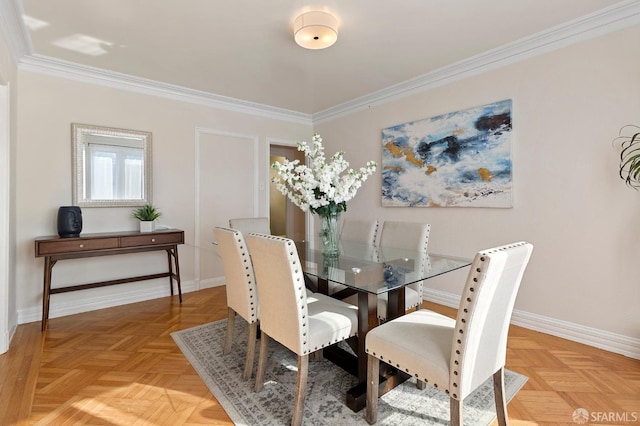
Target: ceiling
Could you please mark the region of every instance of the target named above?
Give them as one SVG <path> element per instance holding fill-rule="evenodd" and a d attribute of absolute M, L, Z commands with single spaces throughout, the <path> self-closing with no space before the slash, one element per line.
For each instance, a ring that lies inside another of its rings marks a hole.
<path fill-rule="evenodd" d="M 23 39 L 27 57 L 71 63 L 164 83 L 212 94 L 307 114 L 314 114 L 437 71 L 524 39 L 551 33 L 550 29 L 566 26 L 575 20 L 583 22 L 625 2 L 613 0 L 327 0 L 323 2 L 286 0 L 91 0 L 0 0 L 13 2 L 18 16 L 21 8 L 25 19 Z M 305 50 L 293 41 L 293 21 L 298 14 L 311 8 L 331 11 L 339 20 L 338 42 L 324 50 Z"/>

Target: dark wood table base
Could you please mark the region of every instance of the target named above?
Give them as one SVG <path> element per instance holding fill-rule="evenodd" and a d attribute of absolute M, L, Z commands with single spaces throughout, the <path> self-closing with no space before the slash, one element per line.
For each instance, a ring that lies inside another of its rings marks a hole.
<path fill-rule="evenodd" d="M 359 379 L 359 383 L 347 391 L 346 404 L 349 408 L 356 412 L 365 407 L 366 401 L 367 355 L 365 351 L 366 333 L 378 325 L 377 310 L 377 295 L 364 292 L 357 292 L 358 298 L 358 333 L 356 339 L 347 340 L 356 355 L 350 353 L 335 345 L 325 349 L 323 353 L 324 357 Z M 380 371 L 379 397 L 404 382 L 411 376 L 381 362 Z M 401 287 L 388 293 L 388 307 L 387 318 L 392 319 L 405 314 L 405 288 Z M 328 294 L 328 284 L 326 280 L 318 279 L 316 291 L 324 294 Z M 339 292 L 331 296 L 340 296 L 344 293 Z"/>
<path fill-rule="evenodd" d="M 335 345 L 324 349 L 323 356 L 350 374 L 358 377 L 358 357 Z M 396 369 L 384 363 L 380 363 L 380 371 L 378 397 L 383 395 L 410 378 L 411 376 Z M 366 381 L 359 381 L 356 385 L 348 390 L 346 394 L 346 405 L 355 412 L 357 412 L 366 407 Z"/>
<path fill-rule="evenodd" d="M 387 376 L 379 376 L 378 398 L 410 378 L 411 376 L 396 369 L 389 367 Z M 346 398 L 346 405 L 355 412 L 359 411 L 366 407 L 366 394 L 367 382 L 359 382 L 357 385 L 347 391 Z M 383 367 L 382 362 L 379 367 Z"/>

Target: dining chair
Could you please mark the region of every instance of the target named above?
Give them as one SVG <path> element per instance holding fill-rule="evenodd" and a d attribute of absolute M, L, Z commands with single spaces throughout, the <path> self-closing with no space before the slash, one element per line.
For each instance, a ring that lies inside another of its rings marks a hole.
<path fill-rule="evenodd" d="M 375 247 L 379 223 L 378 220 L 349 219 L 344 218 L 342 224 L 340 234 L 340 240 L 341 254 L 346 256 L 355 251 L 358 257 L 364 256 L 373 258 L 377 256 Z M 328 294 L 342 299 L 351 295 L 355 294 L 355 291 L 348 291 L 348 287 L 328 280 Z M 353 298 L 347 303 L 357 304 Z M 338 292 L 344 292 L 341 297 Z M 364 249 L 368 253 L 363 253 Z"/>
<path fill-rule="evenodd" d="M 245 235 L 247 235 L 250 233 L 271 234 L 269 218 L 267 217 L 252 217 L 248 218 L 235 218 L 229 219 L 229 227 L 237 230 L 241 232 Z"/>
<path fill-rule="evenodd" d="M 450 396 L 450 421 L 453 426 L 463 424 L 463 399 L 492 376 L 498 422 L 501 426 L 507 423 L 504 377 L 508 329 L 518 289 L 533 249 L 531 243 L 519 242 L 481 251 L 476 254 L 466 281 L 456 320 L 428 310 L 419 310 L 389 321 L 373 329 L 366 335 L 365 350 L 368 355 L 366 419 L 371 425 L 377 422 L 377 413 L 380 360 L 416 378 L 421 388 L 426 382 Z"/>
<path fill-rule="evenodd" d="M 350 241 L 360 243 L 375 245 L 379 226 L 378 220 L 374 220 L 352 219 L 344 218 L 342 224 L 340 235 L 340 241 Z"/>
<path fill-rule="evenodd" d="M 236 313 L 249 323 L 247 350 L 243 375 L 244 380 L 250 379 L 252 375 L 259 319 L 258 306 L 258 297 L 255 276 L 251 259 L 242 233 L 238 230 L 219 227 L 215 227 L 213 232 L 217 243 L 218 249 L 223 262 L 228 310 L 227 329 L 223 353 L 228 354 L 231 349 Z"/>
<path fill-rule="evenodd" d="M 378 238 L 381 255 L 385 256 L 384 249 L 390 252 L 396 249 L 422 253 L 421 258 L 417 259 L 419 263 L 418 270 L 422 273 L 426 267 L 427 257 L 427 249 L 430 231 L 430 224 L 415 222 L 393 221 L 384 221 L 382 227 L 379 240 Z M 423 299 L 423 280 L 405 287 L 405 311 L 414 308 L 420 309 Z M 378 296 L 378 318 L 383 321 L 387 319 L 388 296 L 386 293 Z"/>
<path fill-rule="evenodd" d="M 246 238 L 253 262 L 259 297 L 261 339 L 255 387 L 256 392 L 261 391 L 264 385 L 264 376 L 268 352 L 268 339 L 273 339 L 297 354 L 298 367 L 295 397 L 291 425 L 301 425 L 303 416 L 308 372 L 309 354 L 313 353 L 355 335 L 357 331 L 357 308 L 353 306 L 325 295 L 314 293 L 308 296 L 305 287 L 302 267 L 295 244 L 291 239 L 262 234 L 249 234 Z"/>

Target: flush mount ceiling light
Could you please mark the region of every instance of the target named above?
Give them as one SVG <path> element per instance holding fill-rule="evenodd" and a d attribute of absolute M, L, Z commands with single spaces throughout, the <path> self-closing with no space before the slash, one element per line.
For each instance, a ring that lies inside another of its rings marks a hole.
<path fill-rule="evenodd" d="M 297 17 L 294 23 L 294 36 L 296 43 L 302 47 L 309 49 L 324 49 L 334 44 L 337 39 L 337 19 L 332 15 L 327 12 L 321 11 L 313 11 L 304 13 Z"/>

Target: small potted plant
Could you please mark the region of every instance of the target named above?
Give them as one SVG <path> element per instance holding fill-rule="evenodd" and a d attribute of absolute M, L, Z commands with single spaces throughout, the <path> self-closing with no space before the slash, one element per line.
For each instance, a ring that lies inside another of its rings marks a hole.
<path fill-rule="evenodd" d="M 616 140 L 621 140 L 621 147 L 619 173 L 620 177 L 624 180 L 627 185 L 637 190 L 640 186 L 640 127 L 632 125 L 626 125 L 620 131 L 620 136 Z"/>
<path fill-rule="evenodd" d="M 157 208 L 150 204 L 146 204 L 146 205 L 139 207 L 132 212 L 132 216 L 140 221 L 140 232 L 153 232 L 155 229 L 155 220 L 161 216 L 161 212 L 158 211 Z"/>

